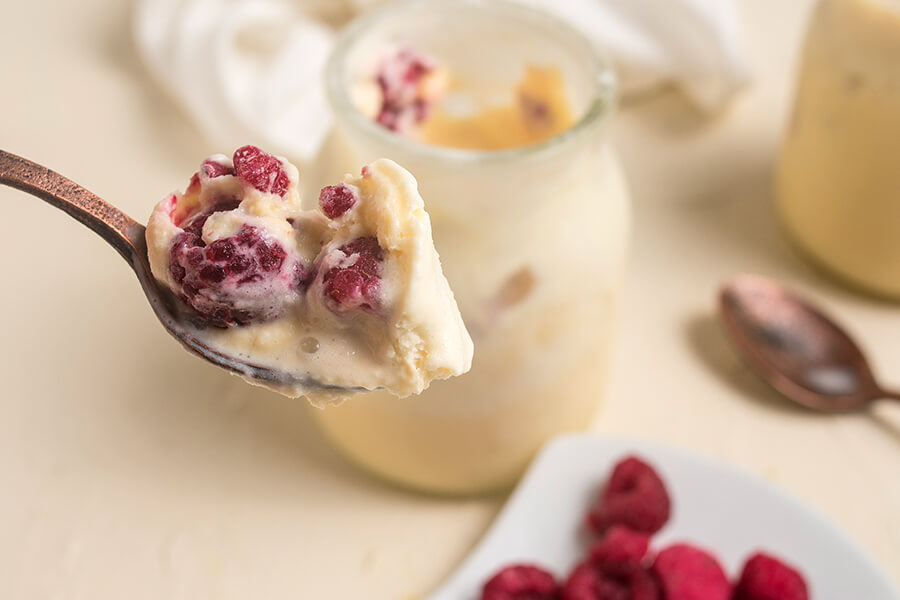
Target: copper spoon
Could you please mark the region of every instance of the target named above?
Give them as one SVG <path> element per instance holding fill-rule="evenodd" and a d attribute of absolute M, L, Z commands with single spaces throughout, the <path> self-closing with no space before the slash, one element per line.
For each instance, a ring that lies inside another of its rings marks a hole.
<path fill-rule="evenodd" d="M 324 384 L 315 380 L 305 373 L 289 373 L 246 362 L 213 349 L 197 337 L 198 331 L 185 320 L 183 304 L 165 288 L 159 285 L 150 270 L 145 237 L 145 227 L 81 186 L 47 168 L 0 149 L 0 183 L 13 187 L 38 197 L 65 212 L 91 229 L 117 250 L 134 270 L 155 314 L 168 333 L 174 337 L 190 352 L 216 365 L 266 386 L 289 390 L 299 388 L 338 391 L 366 391 L 361 388 L 347 388 Z"/>
<path fill-rule="evenodd" d="M 886 390 L 878 384 L 860 348 L 840 327 L 823 313 L 776 282 L 756 275 L 740 275 L 725 283 L 721 289 L 719 299 L 720 314 L 726 330 L 742 356 L 756 372 L 782 394 L 802 405 L 826 412 L 844 412 L 862 409 L 875 400 L 886 398 L 900 400 L 900 393 Z"/>

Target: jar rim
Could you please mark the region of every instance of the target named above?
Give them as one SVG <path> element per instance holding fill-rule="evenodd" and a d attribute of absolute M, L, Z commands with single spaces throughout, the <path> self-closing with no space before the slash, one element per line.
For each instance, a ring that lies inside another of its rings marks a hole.
<path fill-rule="evenodd" d="M 364 14 L 353 21 L 339 35 L 325 71 L 327 97 L 333 111 L 345 114 L 351 125 L 371 138 L 402 153 L 409 153 L 439 161 L 461 164 L 504 162 L 542 156 L 574 143 L 588 134 L 595 123 L 610 118 L 615 110 L 618 88 L 616 76 L 608 56 L 598 50 L 578 31 L 552 14 L 520 3 L 507 0 L 403 0 Z M 506 17 L 516 18 L 526 25 L 541 28 L 577 47 L 577 51 L 589 58 L 593 75 L 593 87 L 590 102 L 580 118 L 565 130 L 534 144 L 498 150 L 469 149 L 431 145 L 400 135 L 380 125 L 362 113 L 352 102 L 344 74 L 345 63 L 356 41 L 362 38 L 365 32 L 403 12 L 426 4 L 450 6 L 467 6 L 502 14 Z"/>

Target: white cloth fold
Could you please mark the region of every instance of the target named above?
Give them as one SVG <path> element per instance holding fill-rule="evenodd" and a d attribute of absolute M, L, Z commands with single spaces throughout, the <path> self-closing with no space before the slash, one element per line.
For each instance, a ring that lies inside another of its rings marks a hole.
<path fill-rule="evenodd" d="M 217 147 L 228 148 L 254 142 L 299 161 L 312 160 L 331 124 L 322 82 L 322 71 L 336 34 L 330 23 L 339 22 L 385 0 L 138 0 L 133 27 L 138 50 L 153 74 Z M 611 55 L 618 69 L 625 98 L 664 83 L 676 84 L 701 110 L 712 111 L 723 105 L 747 79 L 747 63 L 741 40 L 736 0 L 518 0 L 549 11 L 572 24 L 601 49 Z"/>

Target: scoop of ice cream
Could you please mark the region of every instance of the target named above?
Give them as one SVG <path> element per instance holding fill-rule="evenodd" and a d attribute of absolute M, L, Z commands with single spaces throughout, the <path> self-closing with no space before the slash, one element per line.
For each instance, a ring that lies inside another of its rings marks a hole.
<path fill-rule="evenodd" d="M 201 328 L 204 341 L 228 354 L 279 371 L 303 373 L 324 384 L 367 389 L 384 388 L 401 397 L 423 391 L 433 379 L 461 374 L 470 368 L 473 348 L 433 244 L 430 222 L 413 176 L 394 162 L 382 159 L 363 168 L 361 177 L 350 176 L 320 192 L 319 210 L 302 210 L 297 188 L 298 172 L 288 161 L 247 145 L 228 157 L 219 154 L 205 160 L 183 193 L 172 194 L 157 205 L 146 228 L 149 257 L 153 274 L 190 308 L 191 320 Z M 272 384 L 277 391 L 324 402 L 342 398 L 340 394 Z"/>

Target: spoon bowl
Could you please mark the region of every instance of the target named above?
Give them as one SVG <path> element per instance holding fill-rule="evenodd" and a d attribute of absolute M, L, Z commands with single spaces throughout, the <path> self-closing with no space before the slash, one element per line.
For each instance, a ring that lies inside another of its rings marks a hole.
<path fill-rule="evenodd" d="M 797 403 L 813 409 L 829 412 L 844 412 L 863 409 L 875 400 L 883 398 L 900 399 L 900 394 L 886 390 L 879 386 L 861 349 L 847 333 L 823 312 L 776 282 L 756 275 L 740 275 L 726 282 L 720 290 L 719 299 L 720 316 L 726 331 L 747 363 L 774 388 Z"/>
<path fill-rule="evenodd" d="M 202 340 L 202 330 L 190 324 L 188 309 L 167 289 L 159 284 L 151 272 L 147 250 L 144 226 L 78 184 L 47 168 L 0 149 L 0 183 L 20 190 L 40 198 L 65 212 L 91 229 L 116 249 L 134 271 L 155 314 L 167 332 L 180 342 L 185 349 L 211 363 L 267 387 L 286 390 L 299 389 L 344 392 L 366 391 L 362 388 L 335 386 L 317 381 L 308 374 L 280 371 L 252 363 L 216 350 Z"/>

